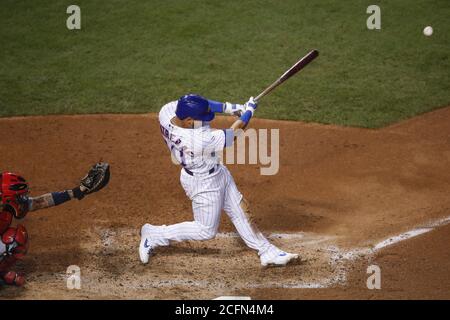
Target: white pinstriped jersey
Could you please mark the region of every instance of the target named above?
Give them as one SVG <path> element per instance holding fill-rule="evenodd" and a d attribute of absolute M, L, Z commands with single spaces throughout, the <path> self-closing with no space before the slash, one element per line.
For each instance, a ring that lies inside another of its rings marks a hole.
<path fill-rule="evenodd" d="M 185 169 L 180 171 L 180 182 L 187 195 L 192 202 L 194 220 L 170 225 L 154 226 L 147 224 L 141 229 L 146 236 L 144 246 L 149 240 L 152 247 L 171 245 L 169 241 L 206 240 L 214 238 L 219 228 L 222 210 L 226 212 L 241 237 L 250 248 L 257 250 L 260 256 L 278 255 L 281 251 L 266 239 L 263 234 L 252 225 L 241 205 L 243 196 L 239 191 L 229 170 L 224 166 L 220 164 L 215 152 L 222 149 L 226 146 L 231 145 L 233 141 L 233 130 L 212 130 L 208 124 L 204 123 L 202 127 L 193 129 L 185 129 L 174 125 L 170 122 L 175 116 L 177 101 L 173 101 L 163 106 L 159 114 L 161 132 L 170 151 L 182 165 L 194 174 L 187 173 Z M 208 172 L 214 167 L 214 172 Z"/>
<path fill-rule="evenodd" d="M 170 151 L 180 164 L 185 168 L 194 173 L 201 174 L 206 173 L 220 162 L 216 152 L 221 150 L 232 143 L 233 139 L 233 134 L 232 130 L 215 130 L 210 128 L 209 123 L 204 122 L 201 127 L 190 129 L 182 128 L 175 125 L 170 121 L 175 117 L 177 101 L 173 101 L 163 106 L 159 114 L 160 129 L 164 139 Z"/>

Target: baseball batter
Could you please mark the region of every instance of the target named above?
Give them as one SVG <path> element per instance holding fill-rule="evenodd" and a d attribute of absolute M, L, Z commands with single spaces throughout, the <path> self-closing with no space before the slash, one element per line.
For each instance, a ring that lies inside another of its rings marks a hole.
<path fill-rule="evenodd" d="M 160 246 L 168 246 L 170 241 L 203 240 L 213 239 L 217 235 L 222 209 L 227 213 L 238 232 L 240 236 L 248 246 L 258 252 L 262 266 L 274 265 L 283 266 L 293 259 L 299 258 L 297 254 L 288 253 L 281 250 L 269 242 L 263 235 L 250 221 L 248 217 L 248 205 L 236 185 L 228 169 L 221 164 L 217 155 L 223 148 L 231 146 L 234 140 L 237 130 L 246 128 L 257 107 L 256 101 L 252 98 L 244 105 L 225 103 L 210 100 L 198 95 L 190 94 L 163 106 L 159 114 L 159 118 L 161 133 L 171 153 L 182 166 L 180 181 L 187 195 L 192 202 L 194 220 L 171 225 L 154 226 L 150 224 L 142 225 L 139 252 L 142 263 L 146 264 L 155 249 Z M 209 124 L 217 112 L 241 116 L 229 129 L 223 130 L 212 129 Z"/>

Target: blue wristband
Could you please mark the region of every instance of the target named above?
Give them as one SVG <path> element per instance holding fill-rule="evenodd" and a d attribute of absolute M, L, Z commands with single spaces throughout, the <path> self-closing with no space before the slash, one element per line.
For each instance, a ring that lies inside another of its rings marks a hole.
<path fill-rule="evenodd" d="M 56 206 L 63 203 L 68 201 L 72 199 L 67 191 L 62 191 L 64 192 L 55 192 L 51 193 L 53 200 L 55 206 Z"/>
<path fill-rule="evenodd" d="M 240 120 L 244 122 L 247 125 L 251 118 L 253 114 L 252 113 L 250 110 L 247 110 L 240 118 Z"/>
<path fill-rule="evenodd" d="M 223 113 L 224 109 L 224 104 L 221 102 L 210 100 L 208 100 L 210 110 L 215 113 Z"/>

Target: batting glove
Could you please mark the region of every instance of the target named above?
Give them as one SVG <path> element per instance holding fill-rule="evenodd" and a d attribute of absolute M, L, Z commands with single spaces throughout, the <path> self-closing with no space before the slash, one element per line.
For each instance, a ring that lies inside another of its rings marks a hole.
<path fill-rule="evenodd" d="M 255 101 L 253 97 L 249 97 L 251 98 L 245 103 L 245 111 L 251 111 L 252 114 L 252 116 L 257 108 L 257 102 Z"/>
<path fill-rule="evenodd" d="M 224 113 L 231 114 L 237 116 L 241 116 L 245 111 L 245 106 L 240 104 L 234 104 L 227 102 L 225 102 L 224 109 Z"/>

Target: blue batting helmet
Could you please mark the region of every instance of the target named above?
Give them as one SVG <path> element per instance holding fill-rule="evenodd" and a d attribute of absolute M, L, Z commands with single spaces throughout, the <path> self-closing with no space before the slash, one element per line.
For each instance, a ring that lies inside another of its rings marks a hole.
<path fill-rule="evenodd" d="M 211 121 L 215 116 L 214 112 L 210 112 L 209 103 L 207 99 L 199 95 L 193 94 L 189 94 L 181 97 L 178 101 L 176 111 L 176 116 L 181 120 L 185 119 L 189 117 L 195 120 L 207 121 Z"/>

